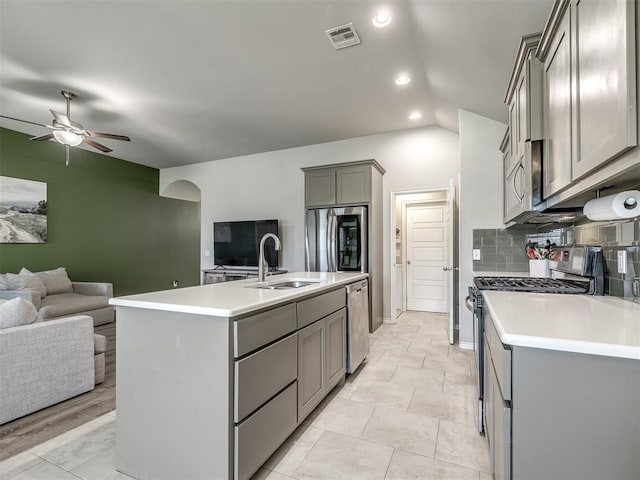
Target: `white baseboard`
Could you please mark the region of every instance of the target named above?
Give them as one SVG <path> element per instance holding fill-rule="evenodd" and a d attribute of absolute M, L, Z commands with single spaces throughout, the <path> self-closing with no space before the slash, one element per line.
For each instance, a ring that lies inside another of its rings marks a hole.
<path fill-rule="evenodd" d="M 397 323 L 396 319 L 394 319 L 387 317 L 383 317 L 383 323 L 389 323 L 393 324 Z"/>
<path fill-rule="evenodd" d="M 459 342 L 459 346 L 461 349 L 474 350 L 474 343 L 472 342 Z"/>

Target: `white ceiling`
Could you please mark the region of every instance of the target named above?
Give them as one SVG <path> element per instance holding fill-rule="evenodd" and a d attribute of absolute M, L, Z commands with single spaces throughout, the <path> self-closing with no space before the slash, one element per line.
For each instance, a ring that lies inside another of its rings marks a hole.
<path fill-rule="evenodd" d="M 93 130 L 131 136 L 131 143 L 104 139 L 103 143 L 114 149 L 113 156 L 157 168 L 176 166 L 434 124 L 457 132 L 460 108 L 506 123 L 506 108 L 502 102 L 520 36 L 542 30 L 553 0 L 411 0 L 407 1 L 323 0 L 208 0 L 90 0 L 0 0 L 0 113 L 48 125 L 51 121 L 50 108 L 64 113 L 64 100 L 59 91 L 65 88 L 79 94 L 71 106 L 72 119 Z M 335 52 L 323 31 L 353 21 L 363 44 Z M 39 127 L 0 118 L 0 126 L 31 134 L 47 133 Z M 392 23 L 385 29 L 374 28 L 371 19 L 381 6 L 391 11 Z M 412 75 L 412 83 L 400 88 L 393 79 L 401 71 Z M 406 117 L 414 109 L 423 111 L 423 119 L 413 122 Z"/>

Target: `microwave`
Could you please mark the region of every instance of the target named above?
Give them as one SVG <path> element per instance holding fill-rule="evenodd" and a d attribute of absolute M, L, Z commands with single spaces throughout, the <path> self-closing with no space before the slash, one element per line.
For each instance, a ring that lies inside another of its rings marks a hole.
<path fill-rule="evenodd" d="M 547 209 L 543 188 L 544 181 L 543 148 L 543 140 L 526 140 L 525 145 L 525 157 L 522 166 L 522 174 L 524 175 L 522 198 L 520 202 L 520 213 L 512 220 L 511 224 L 538 224 L 572 222 L 582 214 L 582 208 Z"/>

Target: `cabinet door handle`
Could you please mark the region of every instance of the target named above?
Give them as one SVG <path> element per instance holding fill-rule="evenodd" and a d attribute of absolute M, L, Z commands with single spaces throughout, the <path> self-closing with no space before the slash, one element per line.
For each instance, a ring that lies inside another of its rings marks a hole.
<path fill-rule="evenodd" d="M 521 163 L 517 168 L 518 172 L 514 172 L 512 185 L 514 194 L 518 200 L 518 202 L 522 202 L 524 198 L 524 193 L 521 195 L 518 193 L 516 185 L 517 175 L 520 171 L 524 172 L 524 167 Z"/>

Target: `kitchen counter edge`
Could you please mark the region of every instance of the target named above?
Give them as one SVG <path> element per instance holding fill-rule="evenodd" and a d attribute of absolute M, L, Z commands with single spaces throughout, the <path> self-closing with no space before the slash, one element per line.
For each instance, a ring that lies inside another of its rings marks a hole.
<path fill-rule="evenodd" d="M 609 297 L 581 295 L 570 295 L 574 299 L 582 298 L 586 303 L 598 299 L 607 299 L 610 308 L 619 308 L 621 313 L 626 309 L 637 310 L 637 323 L 631 326 L 632 331 L 629 336 L 636 339 L 633 345 L 612 342 L 598 341 L 599 334 L 594 334 L 592 339 L 587 340 L 575 338 L 562 337 L 552 332 L 545 332 L 545 327 L 541 326 L 536 334 L 526 334 L 517 332 L 517 326 L 512 329 L 505 317 L 511 314 L 501 310 L 500 302 L 495 301 L 499 296 L 514 292 L 483 292 L 485 303 L 490 313 L 498 334 L 503 344 L 515 346 L 612 357 L 628 359 L 640 360 L 640 315 L 640 306 L 616 297 Z M 533 298 L 547 297 L 551 313 L 553 303 L 562 304 L 564 295 L 518 292 L 516 298 L 521 298 L 521 316 L 527 316 L 528 309 L 527 304 Z M 612 323 L 617 319 L 607 318 L 602 318 L 602 329 L 614 329 L 625 328 L 620 325 Z M 579 322 L 575 324 L 576 331 L 582 327 Z"/>
<path fill-rule="evenodd" d="M 151 292 L 120 297 L 111 298 L 108 303 L 117 307 L 128 307 L 231 318 L 278 305 L 292 302 L 305 297 L 314 295 L 369 278 L 369 273 L 337 273 L 311 272 L 294 272 L 277 276 L 277 279 L 272 279 L 274 283 L 295 279 L 301 279 L 320 280 L 317 284 L 299 288 L 276 290 L 267 290 L 250 287 L 256 283 L 255 279 L 244 280 L 222 283 Z M 181 291 L 193 291 L 193 289 L 207 289 L 211 291 L 211 305 L 197 305 L 172 301 L 180 296 Z M 215 294 L 229 294 L 234 291 L 244 293 L 246 297 L 251 297 L 245 303 L 232 306 L 216 306 Z"/>

